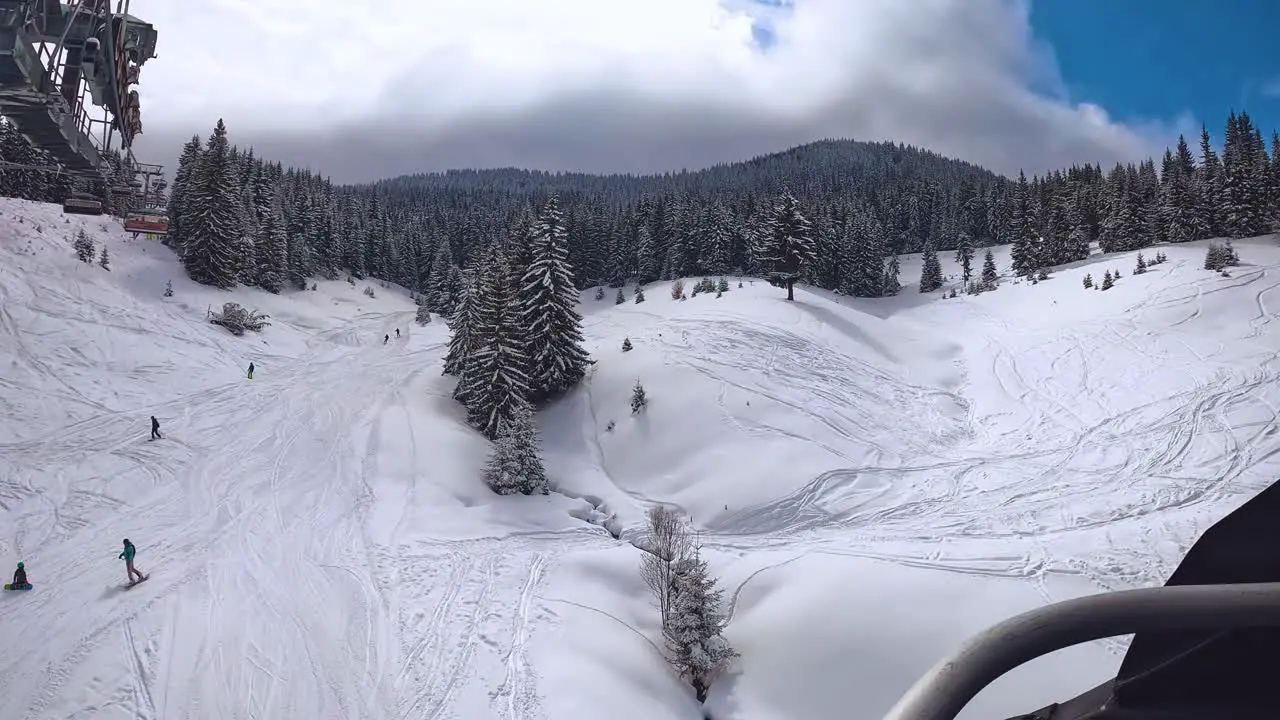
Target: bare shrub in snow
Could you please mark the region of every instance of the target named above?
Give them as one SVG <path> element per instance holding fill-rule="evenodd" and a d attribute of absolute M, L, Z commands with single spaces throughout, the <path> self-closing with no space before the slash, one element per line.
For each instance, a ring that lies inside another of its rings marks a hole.
<path fill-rule="evenodd" d="M 430 323 L 431 319 L 431 315 L 428 307 L 424 306 L 420 306 L 417 308 L 415 320 L 420 325 L 425 325 Z"/>
<path fill-rule="evenodd" d="M 166 285 L 163 294 L 164 297 L 172 297 L 173 295 L 172 281 L 170 280 L 166 282 Z"/>
<path fill-rule="evenodd" d="M 222 313 L 209 312 L 210 323 L 224 327 L 237 336 L 241 336 L 247 331 L 258 332 L 271 324 L 267 320 L 270 316 L 254 311 L 250 311 L 233 302 L 224 303 Z"/>
<path fill-rule="evenodd" d="M 363 291 L 363 294 L 371 298 L 375 298 L 376 296 L 375 292 L 372 286 L 366 286 Z"/>
<path fill-rule="evenodd" d="M 685 559 L 693 549 L 690 534 L 681 516 L 672 508 L 664 506 L 655 506 L 648 509 L 647 522 L 641 541 L 644 552 L 641 563 L 642 579 L 653 594 L 664 628 L 668 619 L 674 563 Z"/>
<path fill-rule="evenodd" d="M 680 278 L 673 281 L 671 288 L 671 296 L 673 300 L 679 300 L 684 299 L 684 283 Z"/>

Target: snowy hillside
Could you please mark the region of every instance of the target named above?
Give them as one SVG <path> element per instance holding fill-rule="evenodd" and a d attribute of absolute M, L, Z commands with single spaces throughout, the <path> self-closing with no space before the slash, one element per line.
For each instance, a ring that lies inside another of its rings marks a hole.
<path fill-rule="evenodd" d="M 947 299 L 908 288 L 896 299 L 854 300 L 798 289 L 795 304 L 760 280 L 678 303 L 657 283 L 642 304 L 583 296 L 588 346 L 597 362 L 585 386 L 539 414 L 545 461 L 559 495 L 497 498 L 477 478 L 490 444 L 466 426 L 440 363 L 448 331 L 440 320 L 418 327 L 406 291 L 370 282 L 318 281 L 314 292 L 218 291 L 189 283 L 167 247 L 125 235 L 107 219 L 65 218 L 55 206 L 0 199 L 0 553 L 5 571 L 24 560 L 34 591 L 0 595 L 9 650 L 0 661 L 0 718 L 502 718 L 526 720 L 701 718 L 700 709 L 656 651 L 658 618 L 638 573 L 640 553 L 629 543 L 651 503 L 674 503 L 690 515 L 733 607 L 727 636 L 743 657 L 712 689 L 709 707 L 718 720 L 878 719 L 911 683 L 960 641 L 1005 616 L 1059 599 L 1110 589 L 1161 583 L 1199 532 L 1276 478 L 1280 468 L 1280 249 L 1274 237 L 1236 243 L 1243 263 L 1226 277 L 1203 270 L 1203 243 L 1163 248 L 1169 261 L 1134 277 L 1134 252 L 1083 262 L 1036 286 L 1010 283 L 982 296 Z M 1022 667 L 976 700 L 966 718 L 1003 718 L 1071 695 L 1115 672 L 1124 645 L 1116 641 L 1078 647 Z M 205 320 L 227 300 L 270 314 L 272 326 L 238 338 Z M 80 226 L 110 255 L 110 270 L 77 261 L 69 239 Z M 147 582 L 125 591 L 120 542 L 133 540 Z M 1110 268 L 1123 275 L 1107 292 L 1081 287 Z M 627 402 L 640 379 L 650 405 L 634 416 Z M 159 418 L 163 440 L 148 441 L 150 415 Z M 903 279 L 918 276 L 918 260 L 903 262 Z"/>

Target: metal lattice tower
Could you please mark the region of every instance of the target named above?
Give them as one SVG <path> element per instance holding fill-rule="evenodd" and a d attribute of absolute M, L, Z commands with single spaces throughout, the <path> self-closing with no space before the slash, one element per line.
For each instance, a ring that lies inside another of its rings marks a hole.
<path fill-rule="evenodd" d="M 129 14 L 129 0 L 119 0 L 113 12 L 109 0 L 75 0 L 64 5 L 56 0 L 0 0 L 0 112 L 34 145 L 48 152 L 66 172 L 87 179 L 104 180 L 108 172 L 103 154 L 111 149 L 120 152 L 132 173 L 137 171 L 131 150 L 134 138 L 143 131 L 137 91 L 130 88 L 138 82 L 141 67 L 155 55 L 157 33 L 152 25 Z"/>

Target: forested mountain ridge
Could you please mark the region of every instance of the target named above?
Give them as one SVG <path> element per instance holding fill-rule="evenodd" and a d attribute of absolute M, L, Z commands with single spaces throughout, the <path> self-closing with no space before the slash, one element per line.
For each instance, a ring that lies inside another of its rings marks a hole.
<path fill-rule="evenodd" d="M 822 140 L 741 161 L 714 165 L 710 168 L 649 175 L 552 172 L 511 168 L 489 169 L 463 169 L 408 175 L 352 187 L 384 191 L 412 198 L 445 192 L 490 192 L 528 194 L 540 201 L 555 193 L 565 201 L 592 200 L 616 206 L 638 203 L 645 198 L 673 194 L 696 198 L 716 198 L 748 193 L 776 196 L 789 189 L 810 202 L 850 197 L 850 190 L 863 188 L 870 182 L 896 188 L 916 188 L 936 184 L 956 187 L 965 183 L 987 191 L 1008 180 L 974 164 L 947 158 L 927 150 L 888 142 L 872 143 L 849 140 Z"/>

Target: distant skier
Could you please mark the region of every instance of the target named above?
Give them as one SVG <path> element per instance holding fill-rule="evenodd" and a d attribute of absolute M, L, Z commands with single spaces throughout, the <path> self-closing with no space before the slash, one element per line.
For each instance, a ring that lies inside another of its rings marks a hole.
<path fill-rule="evenodd" d="M 159 422 L 155 416 L 151 416 L 151 440 L 159 439 L 163 438 L 159 431 Z"/>
<path fill-rule="evenodd" d="M 17 588 L 29 585 L 23 562 L 19 562 L 13 576 L 12 587 Z"/>
<path fill-rule="evenodd" d="M 397 328 L 396 327 L 395 334 L 396 332 L 396 337 L 399 339 L 401 336 L 400 330 Z"/>
<path fill-rule="evenodd" d="M 123 550 L 119 557 L 125 559 L 130 584 L 135 584 L 142 581 L 147 577 L 134 567 L 134 559 L 136 552 L 135 547 L 127 538 L 123 540 Z M 133 580 L 136 574 L 137 580 Z"/>
<path fill-rule="evenodd" d="M 389 334 L 385 334 L 387 335 L 384 335 L 384 345 L 388 343 L 389 339 Z"/>
<path fill-rule="evenodd" d="M 254 374 L 255 366 L 253 362 L 251 362 L 248 367 L 248 371 L 247 378 L 252 380 Z"/>

